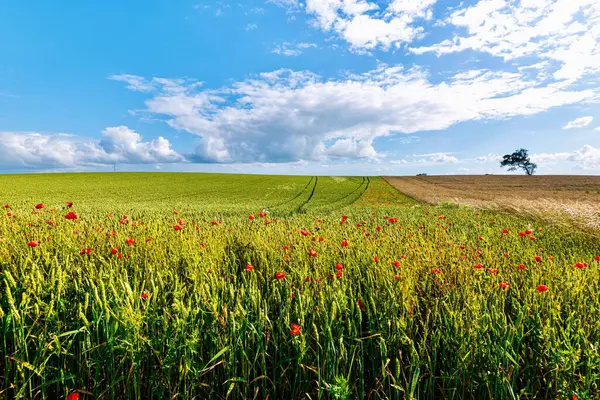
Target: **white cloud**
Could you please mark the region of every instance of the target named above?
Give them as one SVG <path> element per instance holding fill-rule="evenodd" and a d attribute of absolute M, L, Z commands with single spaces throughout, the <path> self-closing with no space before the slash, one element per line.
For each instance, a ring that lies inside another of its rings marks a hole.
<path fill-rule="evenodd" d="M 288 56 L 297 56 L 303 53 L 304 50 L 310 48 L 315 48 L 318 46 L 314 43 L 302 42 L 297 43 L 289 42 L 285 42 L 280 45 L 277 45 L 272 51 L 272 53 Z"/>
<path fill-rule="evenodd" d="M 584 116 L 586 117 L 581 117 L 576 119 L 569 122 L 562 128 L 563 130 L 577 128 L 582 128 L 588 126 L 593 121 L 593 117 L 591 116 Z"/>
<path fill-rule="evenodd" d="M 0 168 L 25 168 L 75 168 L 83 166 L 90 166 L 109 165 L 117 163 L 142 164 L 155 163 L 172 163 L 185 161 L 184 157 L 172 150 L 167 139 L 160 137 L 149 142 L 143 142 L 139 134 L 124 126 L 106 128 L 102 133 L 102 140 L 98 142 L 90 139 L 64 134 L 54 134 L 7 132 L 0 132 Z"/>
<path fill-rule="evenodd" d="M 382 64 L 377 68 L 362 74 L 345 74 L 341 78 L 326 80 L 308 71 L 279 70 L 261 74 L 219 89 L 202 89 L 193 81 L 183 84 L 179 80 L 174 91 L 153 79 L 156 90 L 146 102 L 147 111 L 155 117 L 163 116 L 169 125 L 202 138 L 196 155 L 202 160 L 224 162 L 285 162 L 301 160 L 320 160 L 330 157 L 348 156 L 375 158 L 376 138 L 397 133 L 414 133 L 422 131 L 441 130 L 464 121 L 503 119 L 515 116 L 534 115 L 558 106 L 589 101 L 598 96 L 598 89 L 576 89 L 563 83 L 541 83 L 524 72 L 495 72 L 487 70 L 464 71 L 441 82 L 432 83 L 428 78 L 427 72 L 419 68 L 406 69 Z M 335 143 L 341 140 L 333 150 L 328 150 L 326 143 Z"/>
<path fill-rule="evenodd" d="M 270 0 L 268 1 L 292 11 L 303 10 L 314 18 L 313 25 L 326 32 L 332 32 L 342 39 L 349 43 L 352 48 L 358 51 L 371 50 L 377 48 L 389 49 L 393 46 L 398 47 L 403 43 L 408 43 L 422 36 L 424 28 L 417 26 L 417 21 L 432 19 L 432 7 L 437 0 L 392 0 L 383 9 L 379 0 L 306 0 L 304 5 L 296 0 Z"/>
<path fill-rule="evenodd" d="M 440 55 L 470 50 L 474 50 L 511 60 L 521 57 L 534 57 L 555 63 L 557 67 L 553 72 L 555 79 L 570 81 L 575 81 L 585 74 L 600 72 L 600 2 L 596 0 L 481 0 L 474 5 L 456 10 L 442 24 L 456 28 L 454 37 L 430 46 L 415 47 L 410 50 L 416 54 L 431 52 Z M 550 64 L 536 64 L 537 67 L 547 68 Z"/>
<path fill-rule="evenodd" d="M 142 77 L 130 74 L 121 74 L 117 75 L 113 75 L 108 78 L 111 80 L 125 82 L 129 85 L 125 86 L 132 91 L 137 91 L 146 92 L 151 91 L 155 88 L 153 85 L 142 78 Z"/>
<path fill-rule="evenodd" d="M 250 23 L 246 25 L 245 30 L 245 31 L 249 31 L 256 30 L 258 27 L 258 25 L 254 23 Z"/>
<path fill-rule="evenodd" d="M 581 148 L 572 152 L 542 153 L 534 154 L 531 158 L 534 162 L 542 164 L 549 164 L 551 165 L 561 161 L 567 161 L 573 163 L 573 167 L 577 169 L 590 170 L 595 170 L 600 169 L 600 149 L 594 147 L 590 145 L 585 145 Z"/>
<path fill-rule="evenodd" d="M 450 155 L 453 153 L 443 152 L 439 152 L 437 153 L 421 154 L 417 155 L 413 155 L 413 157 L 424 157 L 418 161 L 422 163 L 426 163 L 430 162 L 432 163 L 455 164 L 461 162 L 455 157 Z"/>

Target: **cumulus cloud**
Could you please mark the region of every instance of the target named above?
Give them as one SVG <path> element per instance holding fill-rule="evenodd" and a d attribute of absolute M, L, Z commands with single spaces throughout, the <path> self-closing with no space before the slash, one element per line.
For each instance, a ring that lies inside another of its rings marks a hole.
<path fill-rule="evenodd" d="M 584 145 L 583 147 L 577 150 L 570 152 L 544 153 L 539 153 L 532 155 L 531 160 L 540 164 L 554 164 L 561 161 L 566 161 L 571 162 L 574 168 L 585 170 L 595 170 L 600 169 L 600 149 L 597 148 L 590 145 Z"/>
<path fill-rule="evenodd" d="M 569 122 L 562 128 L 563 130 L 577 128 L 583 128 L 587 126 L 593 121 L 593 117 L 591 116 L 587 116 L 585 117 L 581 117 L 576 119 Z"/>
<path fill-rule="evenodd" d="M 311 72 L 283 69 L 257 75 L 221 88 L 204 89 L 194 81 L 143 79 L 142 84 L 156 87 L 146 101 L 146 112 L 156 118 L 163 118 L 171 127 L 186 131 L 201 138 L 195 157 L 201 160 L 219 162 L 290 162 L 300 160 L 321 160 L 332 157 L 355 157 L 376 158 L 376 138 L 399 133 L 411 134 L 423 131 L 442 130 L 461 122 L 479 120 L 505 119 L 515 116 L 534 115 L 558 106 L 588 101 L 598 95 L 598 88 L 582 89 L 560 83 L 542 83 L 523 72 L 506 72 L 481 69 L 464 71 L 439 82 L 431 82 L 426 70 L 381 64 L 377 68 L 361 74 L 346 73 L 338 78 L 325 79 Z"/>
<path fill-rule="evenodd" d="M 557 67 L 553 72 L 553 77 L 560 80 L 575 81 L 585 74 L 600 72 L 600 2 L 596 0 L 482 0 L 473 5 L 457 9 L 447 18 L 443 20 L 442 24 L 455 29 L 454 37 L 429 46 L 414 47 L 409 50 L 416 54 L 432 52 L 439 56 L 469 50 L 481 51 L 510 61 L 521 57 L 534 57 L 554 63 Z M 548 68 L 551 64 L 538 64 L 537 67 Z"/>
<path fill-rule="evenodd" d="M 378 48 L 387 49 L 398 47 L 403 43 L 408 43 L 423 35 L 423 28 L 418 26 L 418 22 L 432 18 L 432 8 L 437 0 L 391 0 L 384 7 L 379 0 L 306 0 L 304 5 L 296 0 L 270 0 L 268 1 L 292 11 L 303 10 L 313 18 L 313 25 L 325 32 L 332 32 L 350 44 L 351 48 L 361 51 Z"/>
<path fill-rule="evenodd" d="M 173 150 L 167 139 L 159 137 L 149 142 L 144 142 L 139 134 L 125 126 L 106 128 L 102 133 L 102 140 L 98 141 L 67 134 L 46 134 L 31 132 L 0 132 L 0 168 L 6 169 L 75 168 L 90 166 L 112 165 L 118 163 L 139 164 L 184 162 L 185 158 Z"/>

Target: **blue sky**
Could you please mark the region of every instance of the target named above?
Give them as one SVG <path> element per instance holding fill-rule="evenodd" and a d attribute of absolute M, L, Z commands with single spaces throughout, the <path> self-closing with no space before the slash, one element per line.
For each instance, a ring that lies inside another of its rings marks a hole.
<path fill-rule="evenodd" d="M 506 173 L 498 167 L 498 157 L 519 148 L 528 148 L 541 174 L 600 174 L 600 2 L 594 0 L 472 0 L 468 1 L 414 0 L 127 1 L 36 3 L 0 0 L 0 172 L 77 171 L 132 171 L 194 171 L 350 175 Z"/>

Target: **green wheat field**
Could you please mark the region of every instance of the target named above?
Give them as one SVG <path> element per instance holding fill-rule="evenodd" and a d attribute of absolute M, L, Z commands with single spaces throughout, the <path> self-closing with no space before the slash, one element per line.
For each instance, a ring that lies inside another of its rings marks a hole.
<path fill-rule="evenodd" d="M 448 205 L 432 206 L 417 203 L 377 177 L 302 177 L 249 175 L 108 173 L 98 174 L 0 175 L 0 399 L 64 399 L 76 393 L 80 399 L 567 399 L 600 399 L 600 239 L 576 229 L 517 216 Z"/>

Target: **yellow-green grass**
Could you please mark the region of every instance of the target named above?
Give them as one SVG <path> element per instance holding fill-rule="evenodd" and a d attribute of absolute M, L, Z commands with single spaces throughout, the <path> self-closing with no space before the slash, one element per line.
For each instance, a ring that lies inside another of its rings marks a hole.
<path fill-rule="evenodd" d="M 379 178 L 280 177 L 177 174 L 75 174 L 0 177 L 0 201 L 11 206 L 0 219 L 0 398 L 61 398 L 76 390 L 82 398 L 356 398 L 425 399 L 454 398 L 598 398 L 600 374 L 600 312 L 598 242 L 582 233 L 513 216 L 462 208 L 423 206 L 400 194 Z M 76 221 L 63 218 L 70 210 L 78 214 Z M 292 324 L 300 325 L 300 335 L 292 335 Z M 337 277 L 336 263 L 342 264 L 342 277 Z M 276 272 L 286 273 L 284 279 L 275 279 Z M 540 284 L 547 285 L 547 292 L 537 291 Z M 518 232 L 533 231 L 521 238 Z M 511 285 L 502 290 L 500 281 Z M 79 254 L 90 247 L 91 254 Z"/>

